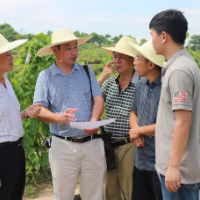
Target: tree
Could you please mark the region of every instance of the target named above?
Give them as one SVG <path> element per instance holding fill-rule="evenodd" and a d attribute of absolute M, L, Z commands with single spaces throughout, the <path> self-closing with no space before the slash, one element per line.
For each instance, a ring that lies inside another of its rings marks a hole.
<path fill-rule="evenodd" d="M 2 24 L 0 26 L 0 32 L 8 41 L 12 41 L 17 39 L 15 38 L 19 38 L 19 33 L 14 30 L 11 26 L 10 24 L 6 23 Z"/>
<path fill-rule="evenodd" d="M 124 36 L 121 34 L 118 36 L 114 36 L 116 37 L 112 38 L 113 43 L 115 44 Z"/>
<path fill-rule="evenodd" d="M 75 31 L 74 34 L 76 37 L 80 37 L 81 35 L 79 31 Z"/>
<path fill-rule="evenodd" d="M 46 34 L 49 36 L 51 36 L 53 32 L 50 30 L 48 30 Z"/>
<path fill-rule="evenodd" d="M 102 43 L 105 43 L 106 40 L 105 40 L 104 36 L 96 34 L 95 32 L 91 33 L 92 37 L 93 36 L 91 39 L 90 41 L 89 39 L 90 43 L 95 43 L 99 44 L 99 46 L 100 48 Z"/>
<path fill-rule="evenodd" d="M 191 36 L 191 38 L 189 42 L 189 45 L 188 45 L 191 50 L 196 51 L 200 51 L 200 35 L 195 35 Z"/>
<path fill-rule="evenodd" d="M 141 45 L 145 43 L 146 42 L 148 41 L 144 38 L 143 37 L 140 41 L 139 45 Z"/>
<path fill-rule="evenodd" d="M 107 34 L 105 35 L 105 39 L 109 41 L 111 39 L 111 35 Z"/>

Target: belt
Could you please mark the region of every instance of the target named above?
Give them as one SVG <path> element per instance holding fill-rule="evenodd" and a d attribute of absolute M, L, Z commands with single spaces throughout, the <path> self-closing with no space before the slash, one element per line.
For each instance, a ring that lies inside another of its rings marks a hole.
<path fill-rule="evenodd" d="M 23 147 L 24 141 L 22 136 L 19 140 L 12 142 L 6 142 L 0 143 L 0 148 L 4 148 L 8 147 L 15 148 L 19 148 Z"/>
<path fill-rule="evenodd" d="M 67 140 L 72 142 L 81 143 L 87 142 L 93 139 L 101 138 L 101 134 L 96 134 L 82 138 L 69 137 L 65 137 L 53 134 L 52 135 L 61 139 Z"/>
<path fill-rule="evenodd" d="M 118 141 L 112 141 L 113 146 L 116 147 L 127 144 L 131 142 L 130 139 L 131 138 L 125 138 L 125 139 Z"/>

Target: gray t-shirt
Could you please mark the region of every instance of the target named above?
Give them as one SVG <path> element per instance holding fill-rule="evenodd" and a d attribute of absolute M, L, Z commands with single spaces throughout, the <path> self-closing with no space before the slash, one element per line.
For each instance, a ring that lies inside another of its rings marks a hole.
<path fill-rule="evenodd" d="M 200 182 L 200 156 L 199 133 L 199 125 L 200 103 L 200 76 L 199 69 L 197 65 L 191 55 L 184 49 L 183 49 L 171 57 L 164 68 L 163 79 L 160 103 L 159 104 L 157 120 L 156 127 L 156 168 L 159 174 L 165 175 L 170 160 L 173 138 L 174 129 L 176 121 L 175 118 L 175 114 L 173 111 L 181 109 L 183 110 L 187 110 L 192 112 L 192 117 L 188 141 L 180 166 L 181 180 L 181 184 L 191 184 Z"/>

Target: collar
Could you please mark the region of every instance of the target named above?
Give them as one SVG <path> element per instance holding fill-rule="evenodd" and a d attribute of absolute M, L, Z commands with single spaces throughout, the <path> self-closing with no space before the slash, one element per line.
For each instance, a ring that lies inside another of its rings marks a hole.
<path fill-rule="evenodd" d="M 156 86 L 154 85 L 161 86 L 162 83 L 161 76 L 160 74 L 154 81 L 150 84 L 148 80 L 146 81 L 146 85 L 152 87 Z"/>
<path fill-rule="evenodd" d="M 54 62 L 51 67 L 52 67 L 52 74 L 55 76 L 58 74 L 65 76 L 67 76 L 67 75 L 63 73 L 61 69 L 56 65 L 55 60 Z M 71 73 L 77 70 L 80 70 L 78 64 L 79 63 L 74 63 L 72 68 L 72 72 Z"/>
<path fill-rule="evenodd" d="M 134 73 L 131 80 L 129 84 L 132 83 L 136 85 L 137 85 L 139 78 L 139 76 L 135 70 L 134 69 Z M 118 85 L 119 83 L 119 81 L 120 75 L 119 75 L 115 77 L 115 81 Z"/>
<path fill-rule="evenodd" d="M 179 51 L 172 56 L 164 66 L 163 68 L 164 70 L 162 71 L 165 71 L 170 67 L 174 60 L 178 59 L 177 58 L 182 56 L 188 54 L 187 50 L 185 49 L 183 49 Z"/>

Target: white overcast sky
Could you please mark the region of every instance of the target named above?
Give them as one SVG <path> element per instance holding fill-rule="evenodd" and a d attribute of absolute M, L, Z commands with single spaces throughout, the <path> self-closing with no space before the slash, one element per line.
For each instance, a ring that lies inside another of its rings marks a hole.
<path fill-rule="evenodd" d="M 95 32 L 102 35 L 109 34 L 112 36 L 121 35 L 131 35 L 139 41 L 142 38 L 150 39 L 150 32 L 148 26 L 151 19 L 155 14 L 162 10 L 170 8 L 178 9 L 184 12 L 189 24 L 189 31 L 190 36 L 196 34 L 200 35 L 200 0 L 166 0 L 168 1 L 155 0 L 109 0 L 49 0 L 0 0 L 0 24 L 4 23 L 8 23 L 17 31 L 21 33 L 32 33 L 37 34 L 41 32 L 45 33 L 49 30 L 54 31 L 60 28 L 69 28 L 73 31 L 79 30 L 77 31 L 89 33 Z"/>

